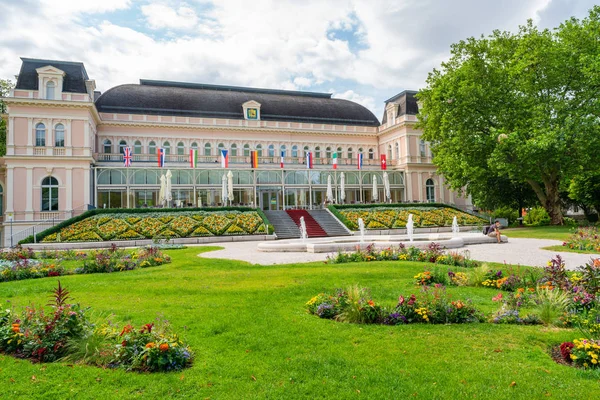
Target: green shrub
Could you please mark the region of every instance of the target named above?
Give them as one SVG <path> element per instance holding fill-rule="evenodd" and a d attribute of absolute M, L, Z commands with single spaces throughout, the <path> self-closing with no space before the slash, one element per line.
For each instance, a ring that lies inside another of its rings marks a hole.
<path fill-rule="evenodd" d="M 503 218 L 507 220 L 509 225 L 514 223 L 517 222 L 518 214 L 518 210 L 508 207 L 501 207 L 493 211 L 492 219 Z"/>
<path fill-rule="evenodd" d="M 524 217 L 524 222 L 528 225 L 534 226 L 547 225 L 550 223 L 550 218 L 546 210 L 542 207 L 535 207 L 530 209 Z"/>

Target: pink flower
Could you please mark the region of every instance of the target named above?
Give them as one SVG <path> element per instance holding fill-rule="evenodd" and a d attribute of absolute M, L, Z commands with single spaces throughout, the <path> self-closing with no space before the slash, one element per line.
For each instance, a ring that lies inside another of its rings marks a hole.
<path fill-rule="evenodd" d="M 397 304 L 402 305 L 403 305 L 405 301 L 405 298 L 402 296 L 400 296 L 398 300 L 400 302 Z"/>
<path fill-rule="evenodd" d="M 502 293 L 497 293 L 499 294 L 491 299 L 494 301 L 500 301 L 503 297 Z"/>

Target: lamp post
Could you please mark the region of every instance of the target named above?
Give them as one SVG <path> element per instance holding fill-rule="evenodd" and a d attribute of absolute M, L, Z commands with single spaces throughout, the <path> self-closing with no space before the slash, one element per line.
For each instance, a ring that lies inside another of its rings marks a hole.
<path fill-rule="evenodd" d="M 12 249 L 13 245 L 13 215 L 12 213 L 8 213 L 8 216 L 7 214 L 10 224 L 10 233 L 11 237 L 10 242 L 10 246 Z"/>

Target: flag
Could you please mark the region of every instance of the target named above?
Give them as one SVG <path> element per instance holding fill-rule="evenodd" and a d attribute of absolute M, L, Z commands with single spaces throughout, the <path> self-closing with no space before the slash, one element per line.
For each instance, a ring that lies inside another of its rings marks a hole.
<path fill-rule="evenodd" d="M 198 150 L 196 149 L 190 149 L 190 167 L 192 168 L 196 168 L 197 166 L 197 160 Z"/>
<path fill-rule="evenodd" d="M 333 165 L 333 169 L 337 169 L 338 159 L 338 153 L 336 152 L 334 153 L 333 154 L 333 159 L 332 163 Z"/>
<path fill-rule="evenodd" d="M 256 151 L 251 151 L 251 168 L 255 168 L 254 169 L 258 168 L 258 152 Z"/>
<path fill-rule="evenodd" d="M 124 166 L 126 167 L 130 167 L 132 162 L 131 148 L 130 147 L 126 147 L 124 150 Z"/>
<path fill-rule="evenodd" d="M 306 155 L 306 164 L 308 169 L 312 169 L 313 167 L 313 159 L 312 154 L 311 152 L 307 152 Z"/>
<path fill-rule="evenodd" d="M 386 170 L 387 169 L 387 165 L 386 156 L 385 154 L 381 154 L 380 158 L 381 160 L 381 168 L 382 170 Z"/>
<path fill-rule="evenodd" d="M 363 161 L 363 155 L 362 153 L 358 153 L 357 157 L 358 163 L 358 168 L 359 170 L 362 169 Z"/>
<path fill-rule="evenodd" d="M 165 149 L 163 148 L 159 148 L 158 155 L 158 166 L 160 167 L 164 167 L 165 161 Z"/>
<path fill-rule="evenodd" d="M 229 150 L 221 149 L 221 167 L 224 168 L 228 168 L 229 164 L 229 160 L 228 151 Z"/>
<path fill-rule="evenodd" d="M 281 151 L 280 167 L 283 168 L 284 168 L 284 161 L 285 155 L 285 151 Z"/>

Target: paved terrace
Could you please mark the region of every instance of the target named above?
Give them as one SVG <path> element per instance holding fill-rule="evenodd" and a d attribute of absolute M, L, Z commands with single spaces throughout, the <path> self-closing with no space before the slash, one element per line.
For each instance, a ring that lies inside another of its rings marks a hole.
<path fill-rule="evenodd" d="M 567 269 L 573 269 L 586 263 L 592 257 L 600 258 L 600 254 L 582 254 L 563 252 L 558 253 L 554 251 L 544 250 L 540 248 L 556 245 L 561 245 L 562 241 L 542 239 L 509 238 L 509 242 L 501 244 L 494 243 L 473 245 L 454 250 L 460 252 L 468 250 L 472 259 L 484 261 L 535 266 L 544 266 L 548 260 L 557 254 L 561 255 L 565 261 Z M 316 261 L 325 261 L 327 253 L 309 253 L 301 252 L 295 253 L 261 252 L 257 250 L 257 242 L 224 242 L 210 244 L 223 247 L 225 249 L 201 254 L 203 257 L 212 258 L 233 259 L 246 261 L 252 264 L 260 264 L 265 265 L 297 263 Z"/>

